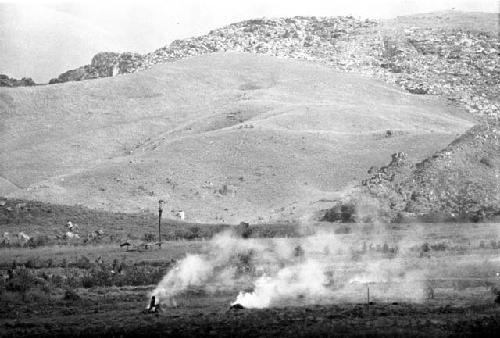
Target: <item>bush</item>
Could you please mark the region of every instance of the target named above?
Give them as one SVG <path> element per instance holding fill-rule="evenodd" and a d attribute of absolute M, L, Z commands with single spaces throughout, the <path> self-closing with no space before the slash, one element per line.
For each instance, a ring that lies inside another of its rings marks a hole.
<path fill-rule="evenodd" d="M 46 235 L 42 235 L 35 237 L 31 237 L 27 243 L 26 244 L 28 247 L 33 248 L 39 247 L 41 246 L 45 246 L 49 244 L 49 237 Z"/>
<path fill-rule="evenodd" d="M 91 275 L 86 275 L 82 277 L 81 283 L 83 288 L 91 288 L 95 286 L 96 286 L 96 281 L 95 281 L 93 276 Z"/>
<path fill-rule="evenodd" d="M 181 229 L 176 229 L 174 232 L 174 237 L 177 239 L 184 239 L 191 240 L 196 238 L 196 234 L 195 234 L 190 230 L 192 229 L 184 228 L 179 228 Z"/>
<path fill-rule="evenodd" d="M 82 255 L 77 261 L 74 265 L 79 268 L 81 269 L 85 269 L 86 270 L 90 269 L 92 265 L 91 264 L 89 258 L 86 258 L 88 257 Z"/>
<path fill-rule="evenodd" d="M 147 242 L 152 242 L 156 241 L 156 236 L 154 234 L 150 233 L 145 233 L 144 236 L 144 240 Z"/>
<path fill-rule="evenodd" d="M 444 243 L 436 243 L 438 244 L 434 244 L 430 246 L 433 251 L 445 251 L 447 249 L 447 245 Z"/>
<path fill-rule="evenodd" d="M 39 268 L 43 265 L 38 257 L 31 257 L 29 258 L 28 258 L 25 264 L 25 267 L 31 269 Z"/>
<path fill-rule="evenodd" d="M 328 210 L 326 212 L 320 221 L 334 222 L 347 223 L 351 223 L 355 221 L 355 205 L 350 203 L 345 204 L 339 204 Z"/>
<path fill-rule="evenodd" d="M 31 289 L 26 292 L 23 296 L 23 300 L 26 302 L 41 304 L 45 304 L 50 302 L 50 298 L 48 294 L 49 293 L 42 289 Z"/>
<path fill-rule="evenodd" d="M 59 288 L 63 287 L 64 282 L 64 278 L 62 276 L 54 274 L 50 279 L 50 283 L 55 287 Z"/>
<path fill-rule="evenodd" d="M 237 227 L 236 230 L 237 234 L 243 238 L 245 238 L 245 239 L 250 237 L 252 233 L 252 229 L 250 229 L 250 227 L 249 223 L 245 222 L 241 222 Z"/>
<path fill-rule="evenodd" d="M 6 289 L 8 291 L 12 291 L 25 292 L 34 286 L 37 282 L 35 276 L 26 269 L 21 269 L 16 271 L 14 277 L 7 282 Z"/>
<path fill-rule="evenodd" d="M 81 299 L 81 298 L 74 290 L 70 289 L 66 289 L 64 295 L 63 299 L 69 301 L 76 301 Z"/>

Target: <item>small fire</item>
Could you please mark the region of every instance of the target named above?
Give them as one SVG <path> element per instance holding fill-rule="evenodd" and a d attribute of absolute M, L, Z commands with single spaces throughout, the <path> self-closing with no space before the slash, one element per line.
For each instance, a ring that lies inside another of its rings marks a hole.
<path fill-rule="evenodd" d="M 327 277 L 321 264 L 314 260 L 307 260 L 305 262 L 290 266 L 286 266 L 282 269 L 273 277 L 263 276 L 256 280 L 255 287 L 253 292 L 240 292 L 235 301 L 230 305 L 240 304 L 246 308 L 255 308 L 260 309 L 269 307 L 278 301 L 285 301 L 288 299 L 295 299 L 300 295 L 307 299 L 312 300 L 331 295 L 331 291 L 326 287 L 329 282 Z"/>

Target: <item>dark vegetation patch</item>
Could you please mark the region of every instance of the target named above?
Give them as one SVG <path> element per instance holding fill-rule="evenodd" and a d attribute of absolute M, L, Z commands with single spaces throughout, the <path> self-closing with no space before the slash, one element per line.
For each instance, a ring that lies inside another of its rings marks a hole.
<path fill-rule="evenodd" d="M 14 78 L 10 78 L 10 77 L 4 74 L 0 74 L 0 87 L 13 87 L 30 86 L 34 86 L 37 84 L 30 78 L 23 77 L 22 79 L 18 80 Z"/>
<path fill-rule="evenodd" d="M 16 199 L 4 199 L 5 204 L 0 207 L 0 225 L 4 232 L 9 232 L 10 240 L 0 239 L 0 247 L 35 247 L 55 245 L 79 245 L 120 243 L 131 240 L 154 243 L 158 240 L 158 216 L 150 213 L 116 213 L 86 208 L 82 206 L 68 206 Z M 210 239 L 216 234 L 226 230 L 233 229 L 244 238 L 279 237 L 294 237 L 299 236 L 295 223 L 257 224 L 249 224 L 243 221 L 240 225 L 191 223 L 163 219 L 161 229 L 162 241 Z M 79 238 L 69 239 L 64 235 L 68 230 L 65 226 L 68 221 L 78 224 L 79 228 L 78 234 Z M 23 242 L 14 238 L 21 231 L 30 236 L 29 240 Z M 95 235 L 97 231 L 101 231 L 103 235 Z"/>

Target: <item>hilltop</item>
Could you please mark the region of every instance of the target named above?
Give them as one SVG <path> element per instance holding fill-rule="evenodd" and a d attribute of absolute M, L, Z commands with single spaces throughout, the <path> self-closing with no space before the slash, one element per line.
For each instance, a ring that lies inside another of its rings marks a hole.
<path fill-rule="evenodd" d="M 269 55 L 283 58 L 302 59 L 327 65 L 337 70 L 360 73 L 397 85 L 411 93 L 441 95 L 459 104 L 478 119 L 497 120 L 499 112 L 499 59 L 498 22 L 496 14 L 448 11 L 442 12 L 399 17 L 385 21 L 359 20 L 352 17 L 303 17 L 247 20 L 214 30 L 205 35 L 177 41 L 144 55 L 129 53 L 100 53 L 93 58 L 91 64 L 64 73 L 50 82 L 55 83 L 111 76 L 145 70 L 155 64 L 175 61 L 184 58 L 216 52 L 235 51 Z"/>
<path fill-rule="evenodd" d="M 159 198 L 164 198 L 173 212 L 182 209 L 191 221 L 222 221 L 292 219 L 308 214 L 316 201 L 333 196 L 361 179 L 371 165 L 383 165 L 394 151 L 406 151 L 415 160 L 422 160 L 447 144 L 472 125 L 471 118 L 463 111 L 436 98 L 411 95 L 395 87 L 358 75 L 337 72 L 328 67 L 304 61 L 280 59 L 244 53 L 217 53 L 154 66 L 151 70 L 118 77 L 29 88 L 1 89 L 3 129 L 0 137 L 3 184 L 9 196 L 119 211 L 153 210 Z M 391 137 L 386 137 L 387 130 L 391 130 Z"/>

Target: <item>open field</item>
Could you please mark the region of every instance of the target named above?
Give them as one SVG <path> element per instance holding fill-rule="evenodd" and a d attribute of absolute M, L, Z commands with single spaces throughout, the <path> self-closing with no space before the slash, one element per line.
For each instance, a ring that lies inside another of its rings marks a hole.
<path fill-rule="evenodd" d="M 148 302 L 148 295 L 163 276 L 188 254 L 206 254 L 214 251 L 213 241 L 183 241 L 165 242 L 161 249 L 138 252 L 122 252 L 116 244 L 89 246 L 76 246 L 0 249 L 0 269 L 4 275 L 1 299 L 0 336 L 32 335 L 51 336 L 166 336 L 263 336 L 296 334 L 300 336 L 333 335 L 385 335 L 408 336 L 491 334 L 500 327 L 500 306 L 494 303 L 493 289 L 500 286 L 500 235 L 500 224 L 393 224 L 389 225 L 351 224 L 318 224 L 302 230 L 321 234 L 328 228 L 330 233 L 337 232 L 326 245 L 334 250 L 326 256 L 312 237 L 238 239 L 237 245 L 253 247 L 271 247 L 278 244 L 293 248 L 300 244 L 304 249 L 306 259 L 315 257 L 331 271 L 327 288 L 332 291 L 327 298 L 313 299 L 298 293 L 293 297 L 279 298 L 270 308 L 230 310 L 229 305 L 241 291 L 252 291 L 260 270 L 245 272 L 232 283 L 223 285 L 213 281 L 189 286 L 175 297 L 177 307 L 164 306 L 157 314 L 142 314 Z M 374 268 L 389 277 L 369 282 L 355 281 Z M 225 250 L 235 250 L 232 264 L 237 270 L 242 266 L 235 248 L 230 245 Z M 13 267 L 14 261 L 17 266 L 12 280 L 7 277 L 7 271 Z M 366 287 L 370 287 L 371 305 L 367 305 Z M 258 259 L 250 265 L 265 265 L 264 260 Z M 23 276 L 25 283 L 20 283 L 18 276 Z"/>

